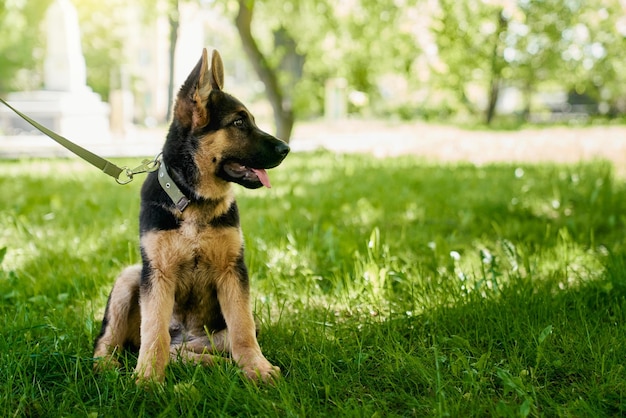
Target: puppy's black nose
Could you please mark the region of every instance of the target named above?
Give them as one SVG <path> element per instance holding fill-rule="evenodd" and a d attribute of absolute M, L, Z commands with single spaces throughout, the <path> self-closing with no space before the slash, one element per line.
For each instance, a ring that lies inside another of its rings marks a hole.
<path fill-rule="evenodd" d="M 277 154 L 281 155 L 284 158 L 289 153 L 290 149 L 290 148 L 286 143 L 282 142 L 281 142 L 277 144 L 275 149 Z"/>

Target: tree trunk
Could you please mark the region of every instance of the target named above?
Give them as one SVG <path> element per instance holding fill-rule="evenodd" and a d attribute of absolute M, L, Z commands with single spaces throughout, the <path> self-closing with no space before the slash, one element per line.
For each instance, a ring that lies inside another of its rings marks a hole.
<path fill-rule="evenodd" d="M 531 83 L 527 82 L 524 87 L 523 92 L 524 107 L 522 117 L 522 121 L 526 122 L 530 122 L 531 118 L 532 104 L 532 99 L 533 89 Z"/>
<path fill-rule="evenodd" d="M 487 125 L 490 125 L 494 117 L 501 86 L 503 65 L 502 52 L 502 33 L 506 31 L 508 26 L 508 21 L 504 14 L 502 9 L 499 9 L 497 15 L 498 23 L 497 30 L 495 34 L 494 43 L 491 59 L 491 78 L 489 84 L 488 99 L 488 103 L 485 116 L 485 121 Z"/>
<path fill-rule="evenodd" d="M 168 20 L 170 29 L 169 44 L 169 67 L 168 90 L 168 102 L 167 106 L 166 121 L 171 118 L 174 101 L 174 94 L 175 88 L 174 84 L 175 56 L 176 46 L 178 37 L 179 21 L 179 0 L 171 0 L 171 8 L 168 14 Z"/>
<path fill-rule="evenodd" d="M 495 111 L 499 95 L 500 89 L 500 81 L 498 77 L 493 77 L 490 83 L 488 98 L 488 106 L 487 104 L 485 123 L 488 125 L 490 125 L 495 115 Z"/>
<path fill-rule="evenodd" d="M 294 122 L 294 118 L 293 111 L 290 104 L 286 101 L 278 82 L 275 71 L 273 70 L 260 50 L 251 33 L 251 25 L 253 14 L 254 4 L 254 0 L 238 0 L 239 10 L 235 20 L 235 23 L 241 39 L 243 47 L 247 56 L 259 78 L 264 85 L 268 100 L 272 106 L 276 128 L 276 136 L 285 141 L 289 142 Z"/>

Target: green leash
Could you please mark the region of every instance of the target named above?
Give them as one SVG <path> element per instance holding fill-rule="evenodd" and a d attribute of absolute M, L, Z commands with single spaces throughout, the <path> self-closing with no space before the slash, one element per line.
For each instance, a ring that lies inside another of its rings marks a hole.
<path fill-rule="evenodd" d="M 109 161 L 74 143 L 62 136 L 52 131 L 11 106 L 4 99 L 0 98 L 0 102 L 5 105 L 23 119 L 37 129 L 73 153 L 115 179 L 118 184 L 127 184 L 131 182 L 136 174 L 151 172 L 158 170 L 160 164 L 159 155 L 152 159 L 143 160 L 141 165 L 133 169 L 125 166 L 120 167 Z"/>

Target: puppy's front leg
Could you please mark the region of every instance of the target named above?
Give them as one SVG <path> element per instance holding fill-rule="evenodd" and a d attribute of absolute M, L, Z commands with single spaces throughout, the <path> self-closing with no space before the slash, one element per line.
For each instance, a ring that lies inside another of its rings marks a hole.
<path fill-rule="evenodd" d="M 243 273 L 247 277 L 241 277 L 241 272 L 230 272 L 225 274 L 219 284 L 217 294 L 223 315 L 226 322 L 231 345 L 232 359 L 236 361 L 250 379 L 268 381 L 280 375 L 280 369 L 269 362 L 262 353 L 256 338 L 256 328 L 249 301 L 249 291 L 247 273 Z"/>
<path fill-rule="evenodd" d="M 165 373 L 165 368 L 169 360 L 171 338 L 169 332 L 169 326 L 173 311 L 175 296 L 175 282 L 165 277 L 154 269 L 149 275 L 149 279 L 142 282 L 140 293 L 141 323 L 141 341 L 138 360 L 135 371 L 138 381 L 151 379 L 162 381 Z"/>

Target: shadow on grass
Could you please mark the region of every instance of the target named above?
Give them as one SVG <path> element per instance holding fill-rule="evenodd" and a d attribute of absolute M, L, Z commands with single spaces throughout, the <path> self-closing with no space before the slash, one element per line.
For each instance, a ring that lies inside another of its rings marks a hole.
<path fill-rule="evenodd" d="M 313 307 L 300 314 L 286 314 L 275 324 L 270 325 L 262 342 L 270 347 L 265 353 L 280 365 L 286 374 L 286 380 L 301 386 L 298 390 L 305 391 L 304 399 L 317 399 L 320 405 L 306 407 L 331 413 L 336 405 L 356 405 L 367 414 L 378 412 L 393 415 L 507 416 L 556 414 L 566 410 L 577 416 L 623 416 L 626 384 L 622 377 L 624 373 L 626 304 L 625 256 L 610 257 L 606 272 L 601 279 L 564 291 L 552 282 L 538 282 L 522 278 L 512 279 L 495 294 L 484 296 L 472 294 L 462 303 L 434 308 L 417 315 L 408 312 L 391 312 L 387 316 L 367 315 L 353 316 L 349 313 Z"/>

